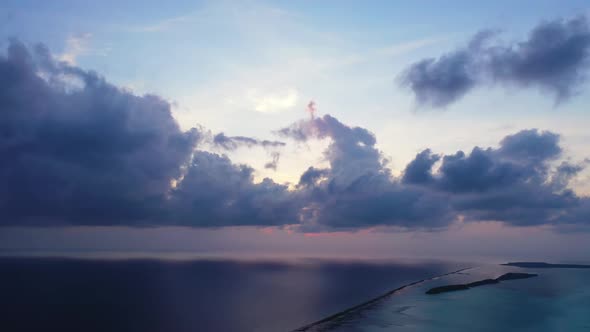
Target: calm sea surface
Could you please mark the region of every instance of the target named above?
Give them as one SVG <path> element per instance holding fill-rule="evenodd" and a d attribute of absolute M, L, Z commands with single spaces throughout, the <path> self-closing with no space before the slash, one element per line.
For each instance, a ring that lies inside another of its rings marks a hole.
<path fill-rule="evenodd" d="M 268 261 L 210 260 L 100 259 L 16 258 L 0 257 L 0 331 L 74 331 L 79 332 L 104 331 L 178 332 L 191 331 L 242 332 L 255 331 L 266 332 L 289 331 L 413 281 L 454 270 L 461 264 L 436 262 L 384 261 L 377 262 L 313 260 Z"/>
<path fill-rule="evenodd" d="M 483 265 L 463 272 L 428 281 L 406 289 L 375 304 L 309 328 L 307 332 L 402 332 L 406 331 L 433 332 L 475 331 L 488 332 L 506 331 L 533 332 L 578 332 L 590 331 L 590 269 L 538 268 L 523 268 L 494 265 Z M 434 295 L 424 294 L 429 288 L 445 285 L 468 283 L 489 278 L 496 278 L 507 272 L 521 272 L 538 274 L 537 278 L 503 281 L 498 284 L 492 284 L 464 290 Z"/>

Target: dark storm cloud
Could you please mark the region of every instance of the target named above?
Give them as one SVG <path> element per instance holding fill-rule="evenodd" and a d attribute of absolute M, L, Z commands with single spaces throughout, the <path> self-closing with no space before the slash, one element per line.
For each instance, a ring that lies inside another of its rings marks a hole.
<path fill-rule="evenodd" d="M 524 163 L 541 163 L 545 161 L 552 160 L 560 156 L 562 150 L 559 144 L 559 135 L 548 131 L 540 132 L 537 129 L 521 130 L 518 134 L 509 135 L 502 139 L 500 143 L 500 148 L 498 152 L 502 157 L 520 161 Z"/>
<path fill-rule="evenodd" d="M 296 194 L 288 191 L 286 186 L 277 184 L 268 178 L 259 183 L 253 183 L 253 175 L 254 171 L 250 166 L 233 164 L 227 157 L 203 151 L 196 151 L 183 179 L 171 193 L 171 200 L 170 219 L 177 223 L 195 226 L 263 225 L 278 225 L 296 222 L 299 205 Z"/>
<path fill-rule="evenodd" d="M 402 186 L 391 174 L 380 151 L 375 146 L 376 141 L 373 134 L 364 128 L 347 126 L 329 115 L 305 121 L 301 121 L 280 130 L 279 134 L 301 141 L 316 139 L 330 138 L 331 143 L 323 154 L 331 167 L 324 169 L 311 167 L 301 176 L 298 187 L 301 199 L 305 199 L 305 206 L 301 213 L 302 229 L 306 231 L 313 231 L 329 229 L 350 229 L 373 226 L 388 225 L 412 228 L 432 228 L 442 227 L 453 221 L 453 215 L 447 200 L 441 194 L 420 188 Z"/>
<path fill-rule="evenodd" d="M 497 220 L 511 225 L 578 224 L 590 222 L 589 198 L 576 195 L 567 185 L 586 165 L 559 160 L 563 157 L 558 135 L 547 131 L 526 130 L 505 137 L 496 148 L 475 148 L 470 151 L 444 155 L 425 150 L 406 166 L 403 176 L 393 177 L 381 152 L 377 149 L 375 136 L 365 128 L 348 126 L 330 115 L 297 122 L 277 132 L 284 137 L 300 141 L 329 139 L 324 157 L 329 165 L 325 168 L 308 167 L 296 185 L 278 184 L 267 178 L 257 183 L 254 169 L 246 165 L 235 164 L 226 156 L 199 150 L 200 143 L 232 150 L 240 146 L 261 146 L 270 149 L 272 159 L 265 167 L 275 169 L 280 156 L 275 149 L 286 143 L 220 134 L 213 137 L 204 129 L 181 130 L 171 114 L 169 103 L 155 95 L 136 96 L 109 83 L 96 74 L 55 61 L 44 47 L 38 47 L 32 52 L 14 40 L 0 59 L 0 199 L 1 225 L 97 225 L 222 227 L 240 225 L 294 225 L 301 231 L 352 230 L 366 227 L 393 226 L 409 229 L 440 229 L 456 221 Z"/>
<path fill-rule="evenodd" d="M 563 224 L 572 224 L 574 225 L 579 224 L 588 225 L 590 222 L 590 198 L 586 197 L 578 199 L 574 207 L 569 209 L 559 216 L 559 221 Z"/>
<path fill-rule="evenodd" d="M 536 130 L 523 130 L 516 134 L 507 136 L 501 141 L 498 149 L 489 148 L 483 149 L 476 146 L 467 156 L 462 150 L 452 155 L 447 155 L 443 157 L 437 180 L 437 186 L 447 191 L 454 192 L 484 192 L 493 188 L 512 187 L 519 185 L 532 185 L 543 186 L 549 179 L 549 162 L 561 155 L 561 149 L 558 144 L 559 135 L 549 132 L 540 132 Z"/>
<path fill-rule="evenodd" d="M 440 156 L 432 153 L 430 149 L 427 149 L 423 151 L 416 155 L 415 159 L 410 162 L 406 167 L 402 179 L 402 183 L 419 184 L 426 184 L 434 181 L 432 173 L 432 168 L 435 163 L 440 160 Z"/>
<path fill-rule="evenodd" d="M 423 60 L 413 64 L 410 68 L 405 71 L 401 79 L 401 84 L 410 88 L 413 92 L 418 103 L 434 107 L 443 107 L 459 99 L 476 86 L 477 82 L 474 71 L 476 71 L 472 63 L 472 55 L 467 49 L 444 55 L 437 59 L 431 58 Z"/>
<path fill-rule="evenodd" d="M 323 178 L 327 176 L 329 174 L 329 170 L 327 169 L 319 169 L 312 166 L 310 166 L 300 177 L 300 179 L 298 185 L 301 186 L 309 186 L 314 185 Z"/>
<path fill-rule="evenodd" d="M 187 162 L 194 146 L 199 139 L 199 132 L 195 129 L 183 133 L 171 115 L 168 103 L 156 96 L 134 96 L 110 84 L 93 72 L 88 72 L 53 61 L 41 45 L 32 53 L 21 43 L 12 40 L 5 56 L 0 56 L 0 154 L 3 161 L 0 165 L 0 208 L 3 212 L 3 223 L 49 223 L 56 220 L 67 223 L 89 224 L 116 223 L 118 219 L 145 220 L 156 214 L 170 181 L 180 176 L 179 166 Z"/>
<path fill-rule="evenodd" d="M 368 174 L 377 174 L 381 172 L 390 172 L 383 166 L 381 153 L 374 146 L 376 142 L 375 136 L 369 131 L 360 127 L 350 127 L 342 123 L 335 118 L 329 115 L 304 121 L 297 122 L 288 127 L 278 130 L 280 135 L 302 141 L 313 139 L 331 138 L 331 142 L 328 148 L 324 153 L 325 157 L 330 164 L 330 171 L 335 185 L 340 185 L 345 186 L 351 183 L 361 176 Z"/>
<path fill-rule="evenodd" d="M 462 151 L 447 155 L 436 154 L 427 149 L 418 154 L 406 167 L 401 178 L 392 177 L 380 151 L 376 148 L 374 135 L 363 128 L 348 126 L 328 115 L 296 123 L 280 130 L 279 134 L 300 141 L 329 138 L 331 143 L 323 154 L 331 167 L 324 169 L 310 167 L 302 174 L 298 186 L 299 198 L 305 201 L 300 217 L 302 230 L 351 229 L 384 225 L 408 228 L 440 228 L 460 219 L 467 221 L 491 220 L 519 226 L 540 225 L 558 225 L 590 222 L 586 198 L 577 196 L 568 186 L 571 179 L 583 169 L 585 163 L 575 164 L 566 162 L 553 166 L 563 153 L 558 134 L 534 129 L 526 130 L 504 137 L 497 148 L 474 147 L 468 154 Z"/>
<path fill-rule="evenodd" d="M 290 216 L 282 201 L 285 190 L 268 179 L 259 184 L 252 183 L 252 169 L 231 164 L 227 158 L 194 150 L 204 132 L 194 128 L 183 133 L 171 114 L 169 103 L 155 95 L 136 96 L 109 83 L 96 74 L 55 61 L 44 46 L 37 46 L 33 52 L 17 41 L 12 41 L 5 55 L 0 56 L 0 181 L 0 209 L 2 213 L 2 225 L 41 225 L 64 224 L 95 225 L 167 225 L 181 223 L 191 225 L 276 224 Z M 172 206 L 184 212 L 189 211 L 194 215 L 174 215 L 171 211 Z M 251 144 L 246 138 L 234 137 L 230 141 Z M 274 142 L 254 141 L 252 144 L 274 145 Z M 284 209 L 280 215 L 272 215 L 274 209 Z"/>
<path fill-rule="evenodd" d="M 541 132 L 537 130 L 524 130 L 513 135 L 508 136 L 501 140 L 499 148 L 475 148 L 468 154 L 461 151 L 451 155 L 445 155 L 437 172 L 433 174 L 432 168 L 437 158 L 432 158 L 429 150 L 421 153 L 410 163 L 403 177 L 406 183 L 415 185 L 435 191 L 448 194 L 454 211 L 470 220 L 494 220 L 516 225 L 558 224 L 565 221 L 564 216 L 576 210 L 582 199 L 573 193 L 567 186 L 572 178 L 583 169 L 583 164 L 577 165 L 564 162 L 552 170 L 551 163 L 563 153 L 559 143 L 559 136 L 550 132 Z M 574 217 L 568 217 L 568 222 L 572 221 Z"/>
<path fill-rule="evenodd" d="M 413 64 L 400 76 L 400 85 L 410 87 L 418 104 L 435 107 L 444 107 L 458 100 L 478 85 L 495 83 L 515 85 L 521 87 L 537 87 L 552 94 L 558 103 L 576 94 L 581 84 L 585 82 L 590 64 L 590 24 L 585 16 L 569 19 L 563 19 L 542 22 L 531 31 L 527 39 L 516 43 L 502 43 L 494 40 L 495 33 L 484 31 L 476 34 L 466 47 L 435 58 L 424 59 Z"/>

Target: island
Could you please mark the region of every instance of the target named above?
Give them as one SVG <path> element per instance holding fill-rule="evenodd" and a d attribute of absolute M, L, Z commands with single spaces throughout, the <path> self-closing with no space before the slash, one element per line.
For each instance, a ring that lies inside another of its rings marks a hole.
<path fill-rule="evenodd" d="M 467 285 L 469 288 L 481 286 L 491 284 L 495 284 L 499 283 L 499 280 L 497 279 L 486 279 L 482 280 L 474 282 L 467 284 Z"/>
<path fill-rule="evenodd" d="M 554 264 L 542 262 L 509 262 L 511 263 L 506 263 L 501 265 L 507 266 L 511 266 L 525 268 L 576 268 L 581 269 L 590 268 L 590 265 L 574 264 Z"/>
<path fill-rule="evenodd" d="M 471 288 L 485 285 L 501 283 L 499 282 L 504 281 L 530 278 L 538 276 L 537 274 L 521 273 L 514 273 L 506 273 L 495 279 L 486 279 L 466 284 L 458 284 L 441 286 L 432 288 L 427 291 L 426 294 L 433 295 L 443 293 L 456 291 L 463 290 L 467 290 Z"/>
<path fill-rule="evenodd" d="M 436 294 L 448 292 L 462 290 L 466 290 L 470 288 L 465 284 L 458 284 L 456 285 L 448 285 L 432 288 L 425 293 L 428 294 Z"/>

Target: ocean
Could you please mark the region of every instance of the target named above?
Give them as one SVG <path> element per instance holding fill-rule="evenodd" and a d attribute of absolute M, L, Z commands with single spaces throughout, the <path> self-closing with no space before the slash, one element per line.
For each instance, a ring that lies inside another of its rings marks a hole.
<path fill-rule="evenodd" d="M 271 260 L 187 259 L 115 258 L 2 257 L 0 261 L 0 331 L 118 332 L 183 332 L 187 331 L 244 332 L 267 332 L 290 331 L 416 280 L 448 272 L 464 265 L 434 261 L 414 261 L 410 260 L 380 261 L 306 259 Z"/>
<path fill-rule="evenodd" d="M 301 330 L 311 332 L 327 331 L 340 332 L 396 332 L 413 331 L 428 332 L 475 331 L 490 332 L 503 331 L 536 332 L 578 332 L 590 331 L 590 268 L 525 268 L 496 265 L 480 265 L 467 270 L 419 283 L 404 289 L 378 301 Z M 439 286 L 466 284 L 480 280 L 496 278 L 506 273 L 526 273 L 538 276 L 523 279 L 502 281 L 497 283 L 433 295 L 426 294 L 426 291 Z"/>

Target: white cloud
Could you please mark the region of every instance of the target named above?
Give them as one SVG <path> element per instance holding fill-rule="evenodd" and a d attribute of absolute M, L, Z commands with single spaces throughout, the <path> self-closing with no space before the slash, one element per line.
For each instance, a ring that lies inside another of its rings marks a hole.
<path fill-rule="evenodd" d="M 247 98 L 253 105 L 253 109 L 259 112 L 266 113 L 273 113 L 283 111 L 295 106 L 299 98 L 297 90 L 293 88 L 290 88 L 280 92 L 261 93 L 255 90 L 251 90 L 247 92 Z"/>
<path fill-rule="evenodd" d="M 433 45 L 442 42 L 446 40 L 446 38 L 424 38 L 426 39 L 421 39 L 404 42 L 396 44 L 376 50 L 376 55 L 389 56 L 396 56 L 411 52 L 421 48 Z"/>
<path fill-rule="evenodd" d="M 156 32 L 168 30 L 174 26 L 181 23 L 186 22 L 192 17 L 189 15 L 180 16 L 164 19 L 158 22 L 151 24 L 140 26 L 136 26 L 129 28 L 130 31 L 139 32 Z"/>

